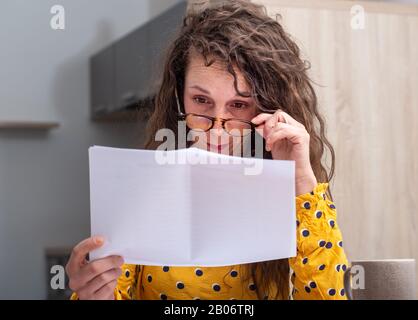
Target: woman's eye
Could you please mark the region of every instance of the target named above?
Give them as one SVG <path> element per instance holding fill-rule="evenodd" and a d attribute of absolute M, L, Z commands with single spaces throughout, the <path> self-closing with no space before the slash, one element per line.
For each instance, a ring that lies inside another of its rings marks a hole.
<path fill-rule="evenodd" d="M 202 97 L 195 97 L 194 100 L 196 102 L 199 104 L 207 104 L 208 102 L 208 100 Z"/>
<path fill-rule="evenodd" d="M 236 103 L 235 104 L 234 102 L 233 107 L 238 109 L 242 109 L 247 107 L 247 104 L 239 102 Z"/>

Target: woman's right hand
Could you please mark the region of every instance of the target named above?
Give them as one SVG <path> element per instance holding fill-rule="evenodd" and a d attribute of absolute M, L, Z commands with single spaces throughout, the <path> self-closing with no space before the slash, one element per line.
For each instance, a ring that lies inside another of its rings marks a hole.
<path fill-rule="evenodd" d="M 75 292 L 80 300 L 114 300 L 114 291 L 117 285 L 117 280 L 122 272 L 121 267 L 124 262 L 122 257 L 118 256 L 111 256 L 93 261 L 89 263 L 86 258 L 88 253 L 102 246 L 104 242 L 103 237 L 91 237 L 81 242 L 74 247 L 69 260 L 66 266 L 66 271 L 69 278 L 69 286 L 72 291 Z"/>

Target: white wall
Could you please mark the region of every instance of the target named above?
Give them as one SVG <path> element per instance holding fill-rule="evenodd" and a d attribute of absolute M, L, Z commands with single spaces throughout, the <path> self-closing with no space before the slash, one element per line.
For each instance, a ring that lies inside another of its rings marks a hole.
<path fill-rule="evenodd" d="M 88 146 L 95 144 L 123 147 L 129 147 L 141 142 L 143 138 L 143 124 L 131 125 L 125 123 L 109 124 L 92 123 L 89 119 L 89 77 L 88 60 L 91 55 L 175 3 L 179 0 L 44 0 L 40 1 L 14 0 L 2 0 L 0 6 L 0 120 L 53 120 L 61 123 L 61 127 L 48 133 L 0 131 L 0 299 L 42 299 L 46 297 L 47 277 L 44 254 L 44 247 L 71 246 L 89 234 Z M 50 8 L 57 3 L 63 5 L 66 11 L 66 31 L 55 31 L 50 28 Z"/>

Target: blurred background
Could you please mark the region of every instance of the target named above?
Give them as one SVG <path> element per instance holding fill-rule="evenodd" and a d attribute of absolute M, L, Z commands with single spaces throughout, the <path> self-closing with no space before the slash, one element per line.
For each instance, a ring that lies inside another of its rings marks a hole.
<path fill-rule="evenodd" d="M 159 0 L 39 0 L 2 0 L 0 7 L 0 299 L 62 299 L 68 297 L 68 291 L 50 289 L 51 265 L 64 264 L 70 247 L 90 235 L 88 146 L 102 145 L 126 148 L 140 147 L 145 137 L 144 132 L 158 80 L 158 58 L 181 19 L 187 5 L 201 5 L 203 1 Z M 418 258 L 417 228 L 418 134 L 418 0 L 391 1 L 307 0 L 257 0 L 266 5 L 270 15 L 281 14 L 281 21 L 300 45 L 304 55 L 312 64 L 312 77 L 316 82 L 321 107 L 328 121 L 328 135 L 337 151 L 337 174 L 332 186 L 349 259 Z M 60 30 L 61 20 L 53 18 L 65 8 L 65 28 Z M 351 9 L 357 4 L 363 9 L 364 25 L 352 19 L 361 16 L 361 11 Z"/>

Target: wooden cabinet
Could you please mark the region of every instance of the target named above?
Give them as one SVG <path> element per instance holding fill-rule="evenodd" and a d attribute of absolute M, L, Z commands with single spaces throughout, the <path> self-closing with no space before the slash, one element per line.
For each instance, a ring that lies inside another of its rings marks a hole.
<path fill-rule="evenodd" d="M 91 113 L 93 118 L 97 118 L 112 111 L 115 105 L 115 46 L 110 46 L 94 56 L 90 61 L 90 73 L 91 77 L 90 79 L 91 101 Z"/>
<path fill-rule="evenodd" d="M 115 44 L 115 111 L 130 105 L 144 98 L 149 94 L 148 89 L 149 82 L 147 80 L 151 73 L 149 60 L 150 56 L 149 51 L 149 41 L 150 25 L 146 24 L 128 35 Z"/>
<path fill-rule="evenodd" d="M 92 57 L 91 62 L 91 109 L 93 119 L 109 119 L 116 118 L 130 108 L 147 107 L 153 107 L 150 102 L 155 94 L 158 87 L 165 51 L 178 31 L 186 12 L 187 2 L 181 2 L 144 25 L 133 31 L 107 48 Z"/>

